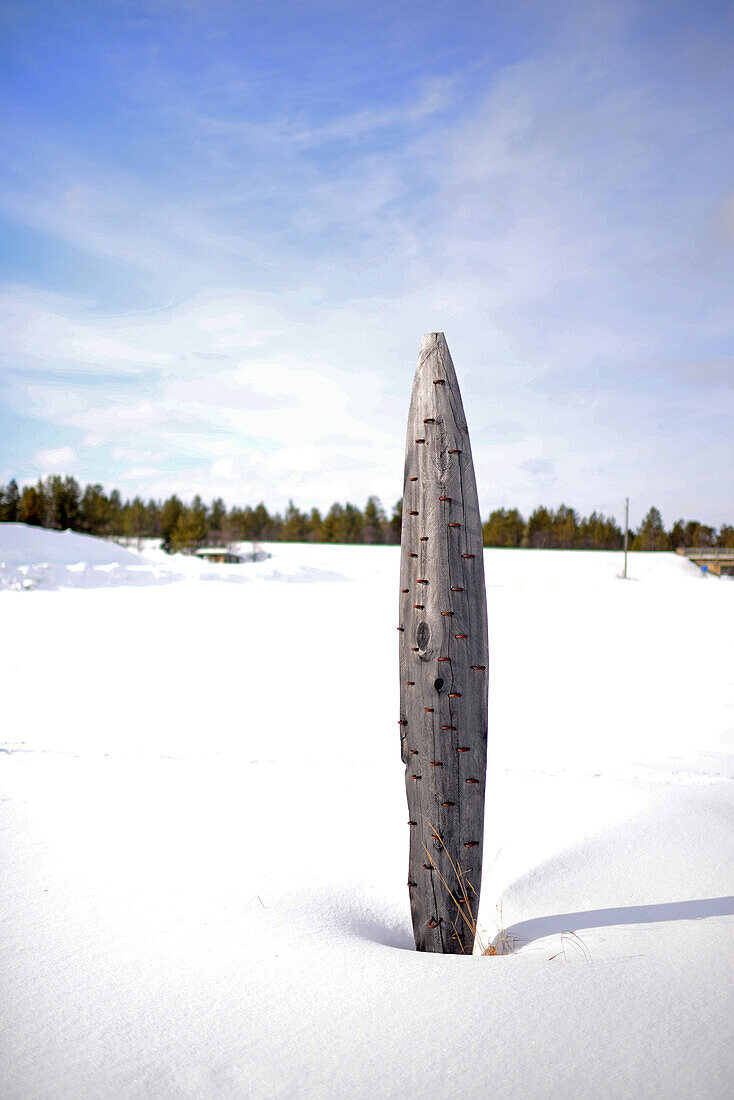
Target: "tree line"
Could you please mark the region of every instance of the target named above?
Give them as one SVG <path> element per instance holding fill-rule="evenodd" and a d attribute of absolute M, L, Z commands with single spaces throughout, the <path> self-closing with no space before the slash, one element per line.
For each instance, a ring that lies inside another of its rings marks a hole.
<path fill-rule="evenodd" d="M 263 505 L 227 508 L 220 497 L 207 505 L 197 494 L 189 504 L 172 495 L 166 501 L 123 499 L 118 489 L 107 493 L 99 483 L 83 487 L 72 477 L 51 476 L 20 489 L 15 480 L 0 486 L 0 522 L 17 522 L 59 530 L 68 529 L 105 538 L 159 538 L 168 551 L 190 551 L 205 545 L 223 545 L 238 541 L 268 541 L 378 544 L 399 544 L 403 502 L 398 500 L 388 516 L 377 497 L 370 495 L 363 509 L 351 503 L 334 503 L 324 514 L 317 508 L 304 512 L 290 502 L 282 514 L 270 511 Z M 622 549 L 624 533 L 614 519 L 595 512 L 584 518 L 573 509 L 563 505 L 555 510 L 538 506 L 526 520 L 518 509 L 495 509 L 483 525 L 484 546 L 571 549 Z M 651 507 L 638 529 L 630 533 L 631 550 L 673 550 L 680 546 L 734 548 L 734 527 L 726 524 L 719 529 L 696 521 L 679 520 L 666 532 L 659 510 Z"/>

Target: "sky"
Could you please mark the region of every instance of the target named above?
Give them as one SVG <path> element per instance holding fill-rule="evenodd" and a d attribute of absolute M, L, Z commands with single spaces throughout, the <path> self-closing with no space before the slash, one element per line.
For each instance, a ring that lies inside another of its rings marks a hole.
<path fill-rule="evenodd" d="M 19 0 L 0 5 L 3 136 L 0 145 L 0 481 L 67 473 L 132 495 L 224 498 L 228 504 L 326 506 L 336 499 L 361 504 L 374 492 L 389 508 L 401 494 L 405 425 L 412 378 L 423 332 L 445 331 L 462 387 L 483 509 L 566 505 L 622 517 L 627 495 L 633 524 L 654 504 L 669 525 L 682 515 L 718 525 L 734 521 L 734 7 L 730 3 L 412 0 L 87 0 L 50 3 Z"/>

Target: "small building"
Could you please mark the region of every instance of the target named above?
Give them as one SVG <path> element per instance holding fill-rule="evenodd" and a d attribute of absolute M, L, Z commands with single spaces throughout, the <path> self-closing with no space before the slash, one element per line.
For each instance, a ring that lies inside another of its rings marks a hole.
<path fill-rule="evenodd" d="M 223 547 L 203 547 L 195 550 L 195 556 L 214 563 L 242 563 L 245 559 L 241 556 Z"/>
<path fill-rule="evenodd" d="M 734 576 L 734 549 L 697 547 L 678 547 L 676 552 L 684 556 L 704 570 L 718 576 Z"/>

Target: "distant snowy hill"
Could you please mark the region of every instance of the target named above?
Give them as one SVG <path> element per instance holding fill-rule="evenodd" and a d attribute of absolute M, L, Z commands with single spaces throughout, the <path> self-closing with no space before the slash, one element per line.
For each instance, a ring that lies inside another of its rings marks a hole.
<path fill-rule="evenodd" d="M 151 562 L 111 541 L 68 531 L 58 531 L 17 523 L 2 523 L 0 527 L 0 588 L 18 589 L 68 587 L 87 588 L 159 582 L 162 578 Z"/>
<path fill-rule="evenodd" d="M 62 532 L 16 523 L 0 524 L 0 588 L 23 590 L 38 588 L 90 588 L 165 584 L 185 580 L 222 580 L 237 582 L 265 579 L 310 583 L 345 579 L 343 574 L 332 569 L 334 547 L 326 548 L 326 560 L 320 547 L 276 544 L 263 553 L 263 560 L 229 564 L 212 563 L 191 555 L 179 554 L 169 555 L 160 548 L 160 540 L 145 540 L 141 552 L 121 546 L 117 542 L 67 531 Z M 360 550 L 369 552 L 369 548 L 353 547 L 352 563 L 362 562 Z M 252 550 L 252 543 L 233 546 L 248 558 Z"/>
<path fill-rule="evenodd" d="M 81 563 L 92 565 L 109 565 L 116 564 L 132 566 L 141 564 L 137 555 L 111 541 L 69 531 L 58 531 L 17 523 L 0 523 L 0 562 L 13 566 L 28 566 L 46 564 L 69 567 Z"/>

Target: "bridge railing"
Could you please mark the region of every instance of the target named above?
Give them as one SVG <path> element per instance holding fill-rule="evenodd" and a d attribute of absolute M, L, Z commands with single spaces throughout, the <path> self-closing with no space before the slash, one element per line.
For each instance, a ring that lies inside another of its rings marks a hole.
<path fill-rule="evenodd" d="M 731 559 L 734 563 L 734 548 L 688 547 L 677 547 L 676 552 L 687 557 L 693 557 L 703 559 L 717 560 L 722 559 Z"/>

